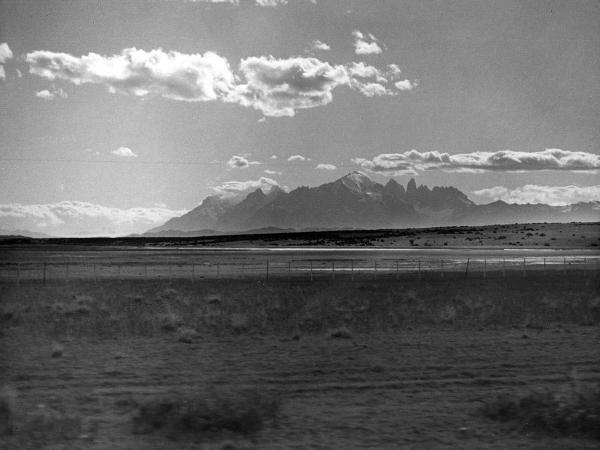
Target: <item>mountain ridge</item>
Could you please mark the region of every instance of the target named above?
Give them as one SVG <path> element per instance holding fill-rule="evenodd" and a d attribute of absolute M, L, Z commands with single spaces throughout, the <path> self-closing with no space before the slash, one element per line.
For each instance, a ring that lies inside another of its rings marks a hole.
<path fill-rule="evenodd" d="M 188 234 L 200 230 L 227 233 L 256 229 L 320 229 L 359 228 L 363 229 L 461 225 L 484 225 L 526 222 L 549 222 L 600 221 L 600 202 L 589 202 L 563 206 L 510 204 L 500 200 L 479 206 L 458 189 L 451 186 L 429 188 L 425 185 L 417 185 L 413 177 L 407 184 L 406 188 L 391 178 L 385 185 L 373 181 L 362 171 L 353 171 L 336 180 L 314 187 L 301 186 L 287 193 L 277 186 L 266 193 L 259 188 L 240 198 L 235 199 L 210 196 L 204 199 L 200 205 L 182 216 L 171 219 L 164 224 L 147 231 L 144 236 L 184 233 Z"/>

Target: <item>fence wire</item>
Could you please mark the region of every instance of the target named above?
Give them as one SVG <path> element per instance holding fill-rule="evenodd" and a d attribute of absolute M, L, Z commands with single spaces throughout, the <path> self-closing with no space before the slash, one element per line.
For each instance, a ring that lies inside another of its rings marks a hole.
<path fill-rule="evenodd" d="M 122 280 L 165 279 L 187 279 L 191 280 L 256 278 L 263 279 L 360 279 L 381 277 L 400 278 L 408 274 L 420 279 L 435 277 L 503 277 L 520 273 L 523 277 L 532 274 L 565 274 L 574 273 L 596 275 L 600 272 L 600 257 L 587 258 L 577 257 L 530 257 L 526 258 L 455 258 L 439 259 L 435 258 L 353 259 L 304 259 L 248 261 L 220 263 L 212 261 L 176 262 L 99 262 L 95 263 L 79 262 L 10 263 L 0 264 L 0 281 L 20 282 L 30 280 L 96 280 L 111 279 Z"/>

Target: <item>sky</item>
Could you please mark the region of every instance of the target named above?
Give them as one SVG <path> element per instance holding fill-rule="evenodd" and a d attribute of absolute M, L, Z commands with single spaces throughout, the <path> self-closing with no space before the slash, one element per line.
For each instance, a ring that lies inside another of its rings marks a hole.
<path fill-rule="evenodd" d="M 552 1 L 250 0 L 32 1 L 0 0 L 0 229 L 26 228 L 55 235 L 120 234 L 143 231 L 197 206 L 208 195 L 229 196 L 258 188 L 316 186 L 358 169 L 380 183 L 392 177 L 404 185 L 413 176 L 418 184 L 456 186 L 479 204 L 501 199 L 513 202 L 563 204 L 600 199 L 600 1 Z"/>

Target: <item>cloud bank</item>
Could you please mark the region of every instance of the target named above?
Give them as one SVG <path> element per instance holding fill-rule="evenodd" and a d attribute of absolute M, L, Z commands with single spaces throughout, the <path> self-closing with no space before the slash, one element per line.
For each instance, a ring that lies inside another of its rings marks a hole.
<path fill-rule="evenodd" d="M 531 204 L 541 203 L 558 206 L 583 202 L 600 201 L 600 185 L 579 187 L 574 185 L 562 186 L 527 185 L 511 189 L 501 186 L 496 186 L 471 192 L 473 199 L 481 203 L 486 203 L 501 200 L 508 203 Z"/>
<path fill-rule="evenodd" d="M 30 52 L 25 57 L 30 73 L 52 81 L 61 80 L 77 85 L 92 84 L 104 86 L 109 92 L 137 96 L 158 96 L 173 100 L 191 102 L 221 101 L 253 108 L 271 117 L 294 116 L 297 110 L 327 105 L 332 101 L 334 88 L 345 86 L 366 96 L 394 95 L 414 87 L 408 79 L 398 83 L 397 76 L 400 70 L 394 65 L 387 66 L 391 69 L 384 71 L 363 63 L 355 63 L 334 65 L 313 57 L 275 58 L 271 56 L 249 57 L 241 60 L 237 73 L 232 70 L 227 59 L 209 51 L 202 54 L 187 54 L 159 49 L 149 51 L 127 48 L 119 54 L 108 56 L 92 53 L 78 57 L 65 53 L 42 50 Z"/>
<path fill-rule="evenodd" d="M 260 188 L 265 192 L 269 191 L 274 187 L 280 185 L 277 181 L 267 177 L 261 177 L 257 180 L 237 181 L 228 181 L 216 186 L 212 186 L 210 189 L 218 195 L 224 197 L 234 197 L 252 192 Z"/>
<path fill-rule="evenodd" d="M 579 152 L 557 149 L 548 149 L 537 152 L 524 152 L 508 150 L 493 152 L 476 152 L 452 155 L 435 151 L 429 152 L 421 152 L 414 150 L 402 153 L 380 154 L 371 159 L 355 158 L 352 161 L 368 171 L 396 175 L 409 173 L 414 174 L 419 171 L 432 170 L 441 170 L 451 172 L 473 172 L 496 171 L 515 172 L 538 171 L 544 170 L 597 172 L 600 167 L 600 155 L 584 152 Z"/>
<path fill-rule="evenodd" d="M 160 225 L 170 218 L 185 214 L 188 210 L 173 210 L 162 207 L 121 209 L 91 203 L 74 201 L 63 201 L 58 203 L 44 204 L 33 204 L 29 205 L 17 203 L 0 205 L 0 228 L 5 230 L 18 229 L 45 233 L 56 236 L 118 236 L 143 232 L 150 228 Z"/>

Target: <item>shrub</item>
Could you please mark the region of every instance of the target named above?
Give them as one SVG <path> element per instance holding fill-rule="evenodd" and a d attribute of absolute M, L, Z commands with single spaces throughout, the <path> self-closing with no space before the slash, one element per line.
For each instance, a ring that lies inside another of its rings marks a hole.
<path fill-rule="evenodd" d="M 149 433 L 159 430 L 163 430 L 173 435 L 190 434 L 204 434 L 208 435 L 225 431 L 243 434 L 252 434 L 262 429 L 266 422 L 276 418 L 280 408 L 280 401 L 263 393 L 256 391 L 245 391 L 226 394 L 213 392 L 205 396 L 187 397 L 182 396 L 171 399 L 155 399 L 141 405 L 133 419 L 133 433 Z"/>
<path fill-rule="evenodd" d="M 330 331 L 330 334 L 329 334 L 331 338 L 344 339 L 350 339 L 352 336 L 350 330 L 346 327 L 343 326 Z"/>
<path fill-rule="evenodd" d="M 13 388 L 8 386 L 4 386 L 0 391 L 0 435 L 11 434 L 14 430 L 15 411 L 16 395 L 16 390 Z"/>
<path fill-rule="evenodd" d="M 193 339 L 197 336 L 197 332 L 194 329 L 185 327 L 180 327 L 177 331 L 176 335 L 177 339 L 179 342 L 188 343 L 192 343 Z"/>
<path fill-rule="evenodd" d="M 504 395 L 487 404 L 482 408 L 482 412 L 486 417 L 503 422 L 514 422 L 524 429 L 542 431 L 555 436 L 564 435 L 583 435 L 600 440 L 600 389 L 596 388 L 586 392 L 574 391 L 569 395 L 559 395 L 550 391 L 538 392 L 517 398 Z"/>

